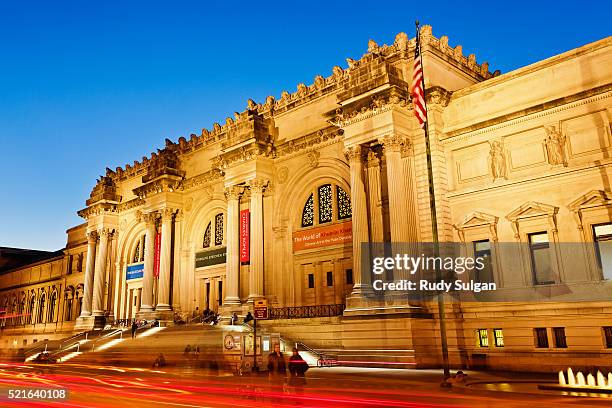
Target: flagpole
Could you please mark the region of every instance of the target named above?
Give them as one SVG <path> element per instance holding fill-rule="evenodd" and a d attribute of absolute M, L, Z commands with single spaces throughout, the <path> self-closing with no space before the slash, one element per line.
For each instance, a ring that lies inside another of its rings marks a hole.
<path fill-rule="evenodd" d="M 419 56 L 423 73 L 421 80 L 421 85 L 423 90 L 425 114 L 426 119 L 424 128 L 425 136 L 426 153 L 428 176 L 430 207 L 432 227 L 432 240 L 434 248 L 434 257 L 438 258 L 440 256 L 437 220 L 436 201 L 435 197 L 433 173 L 430 141 L 428 129 L 429 125 L 428 113 L 425 94 L 424 69 L 422 55 L 422 50 L 420 46 L 419 20 L 415 21 L 416 29 L 416 46 L 419 47 Z M 444 295 L 444 291 L 439 291 L 437 298 L 439 317 L 439 323 L 444 375 L 444 380 L 448 379 L 450 375 L 448 349 L 446 330 Z M 436 262 L 435 272 L 437 281 L 441 281 L 441 272 Z"/>

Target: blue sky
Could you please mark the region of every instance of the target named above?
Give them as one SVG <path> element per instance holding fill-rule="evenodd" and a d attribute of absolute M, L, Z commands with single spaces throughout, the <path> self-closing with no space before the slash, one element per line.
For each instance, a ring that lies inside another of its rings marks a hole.
<path fill-rule="evenodd" d="M 359 58 L 365 51 L 369 37 L 380 43 L 392 43 L 396 32 L 406 31 L 412 38 L 415 18 L 433 26 L 434 36 L 448 35 L 451 47 L 462 43 L 465 56 L 475 52 L 478 62 L 489 61 L 491 70 L 506 72 L 610 35 L 612 13 L 609 1 L 554 2 L 550 1 L 510 2 L 383 2 L 339 1 L 279 2 L 251 1 L 247 2 L 131 1 L 62 1 L 50 2 L 0 1 L 0 231 L 0 245 L 55 250 L 65 246 L 65 229 L 83 222 L 75 213 L 81 208 L 96 180 L 106 167 L 114 168 L 132 162 L 162 146 L 166 137 L 177 140 L 245 108 L 247 97 L 262 102 L 268 94 L 278 97 L 283 89 L 293 92 L 299 82 L 311 83 L 316 74 L 329 75 L 333 65 L 346 66 L 345 57 Z"/>

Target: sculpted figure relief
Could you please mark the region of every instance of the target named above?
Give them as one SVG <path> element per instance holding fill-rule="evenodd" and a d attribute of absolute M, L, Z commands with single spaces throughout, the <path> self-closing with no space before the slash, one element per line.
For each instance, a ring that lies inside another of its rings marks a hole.
<path fill-rule="evenodd" d="M 494 141 L 489 145 L 491 146 L 489 154 L 489 158 L 490 166 L 492 172 L 493 180 L 506 179 L 506 169 L 505 158 L 502 145 L 499 141 Z"/>
<path fill-rule="evenodd" d="M 562 164 L 565 166 L 567 165 L 565 154 L 565 146 L 566 138 L 560 132 L 556 130 L 554 126 L 545 127 L 545 129 L 548 137 L 544 141 L 545 145 L 549 164 L 553 165 L 557 165 Z"/>

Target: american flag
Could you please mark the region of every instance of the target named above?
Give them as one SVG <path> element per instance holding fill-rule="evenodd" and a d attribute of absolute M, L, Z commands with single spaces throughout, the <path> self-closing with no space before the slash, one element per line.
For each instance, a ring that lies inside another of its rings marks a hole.
<path fill-rule="evenodd" d="M 423 70 L 420 55 L 420 38 L 418 31 L 417 32 L 415 52 L 412 83 L 410 89 L 412 100 L 414 113 L 418 121 L 421 128 L 425 129 L 427 119 L 426 110 L 426 106 L 424 96 L 424 91 Z"/>

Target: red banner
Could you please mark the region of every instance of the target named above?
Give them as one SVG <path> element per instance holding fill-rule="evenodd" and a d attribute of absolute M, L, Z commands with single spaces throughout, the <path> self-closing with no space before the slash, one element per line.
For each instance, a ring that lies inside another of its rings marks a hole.
<path fill-rule="evenodd" d="M 240 212 L 240 225 L 239 229 L 240 247 L 240 262 L 250 262 L 250 210 L 246 209 L 241 211 Z"/>
<path fill-rule="evenodd" d="M 154 276 L 159 278 L 160 266 L 161 243 L 161 233 L 157 233 L 155 238 L 155 242 L 154 263 Z"/>

